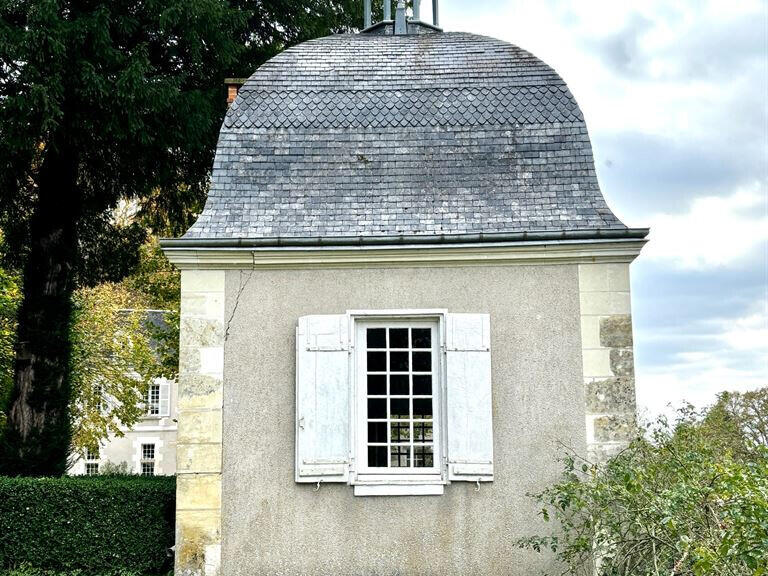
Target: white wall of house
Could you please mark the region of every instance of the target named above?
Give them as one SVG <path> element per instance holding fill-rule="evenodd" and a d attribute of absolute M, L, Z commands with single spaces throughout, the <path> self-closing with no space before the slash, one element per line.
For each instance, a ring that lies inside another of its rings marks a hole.
<path fill-rule="evenodd" d="M 159 378 L 154 383 L 167 390 L 168 400 L 168 408 L 163 407 L 161 414 L 157 415 L 148 413 L 132 427 L 123 429 L 123 436 L 110 436 L 100 447 L 98 458 L 78 458 L 68 472 L 73 475 L 81 475 L 95 472 L 95 463 L 100 471 L 103 465 L 108 462 L 115 464 L 127 463 L 130 472 L 137 474 L 153 469 L 155 475 L 172 475 L 176 473 L 177 410 L 178 388 L 177 381 Z M 153 454 L 149 454 L 152 450 L 143 447 L 154 446 Z"/>

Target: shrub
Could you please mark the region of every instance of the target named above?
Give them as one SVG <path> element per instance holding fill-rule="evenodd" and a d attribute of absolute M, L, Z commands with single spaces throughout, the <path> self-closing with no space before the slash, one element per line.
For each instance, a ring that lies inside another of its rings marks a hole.
<path fill-rule="evenodd" d="M 174 540 L 175 477 L 110 476 L 37 478 L 0 478 L 0 569 L 30 566 L 37 570 L 72 571 L 84 575 L 156 574 L 167 572 L 173 563 L 170 551 Z"/>
<path fill-rule="evenodd" d="M 520 540 L 520 546 L 538 551 L 549 550 L 566 566 L 562 574 L 610 576 L 759 576 L 768 575 L 768 447 L 756 443 L 750 418 L 762 421 L 764 417 L 760 412 L 734 411 L 739 405 L 731 395 L 722 397 L 716 406 L 702 413 L 685 410 L 674 427 L 663 420 L 605 465 L 578 464 L 573 455 L 567 458 L 563 479 L 535 496 L 542 506 L 541 515 L 546 521 L 555 520 L 551 533 Z M 752 395 L 766 396 L 768 389 Z"/>

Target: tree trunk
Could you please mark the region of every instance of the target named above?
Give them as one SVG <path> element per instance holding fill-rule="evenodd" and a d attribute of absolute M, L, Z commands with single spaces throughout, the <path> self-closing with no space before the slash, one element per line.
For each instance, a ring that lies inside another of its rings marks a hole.
<path fill-rule="evenodd" d="M 81 210 L 81 201 L 77 185 L 77 156 L 63 137 L 66 129 L 61 126 L 45 153 L 40 172 L 37 207 L 31 225 L 30 251 L 25 263 L 23 277 L 23 299 L 19 313 L 14 385 L 8 410 L 8 421 L 0 451 L 0 474 L 29 476 L 60 475 L 66 472 L 71 436 L 68 409 L 70 394 L 68 373 L 70 350 L 69 327 L 77 248 L 76 226 Z"/>

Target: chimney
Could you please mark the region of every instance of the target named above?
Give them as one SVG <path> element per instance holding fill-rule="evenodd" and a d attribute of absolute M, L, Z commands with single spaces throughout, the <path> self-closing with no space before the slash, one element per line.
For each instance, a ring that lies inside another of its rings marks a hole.
<path fill-rule="evenodd" d="M 247 79 L 243 78 L 225 78 L 224 83 L 227 87 L 227 102 L 228 106 L 232 104 L 237 96 L 241 87 Z"/>

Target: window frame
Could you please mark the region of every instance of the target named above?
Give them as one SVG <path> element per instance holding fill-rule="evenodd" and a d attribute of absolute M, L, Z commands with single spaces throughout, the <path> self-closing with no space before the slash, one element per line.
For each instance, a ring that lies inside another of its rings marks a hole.
<path fill-rule="evenodd" d="M 356 495 L 421 494 L 442 494 L 444 485 L 448 483 L 446 469 L 446 450 L 445 359 L 445 310 L 373 310 L 373 311 L 349 311 L 351 343 L 350 387 L 353 400 L 351 404 L 351 459 L 353 466 L 350 483 L 354 485 Z M 403 471 L 391 468 L 385 469 L 367 466 L 367 380 L 363 356 L 366 352 L 366 329 L 378 327 L 398 327 L 431 327 L 433 340 L 431 347 L 432 356 L 433 438 L 433 467 L 421 470 L 411 467 Z"/>
<path fill-rule="evenodd" d="M 156 382 L 151 382 L 147 388 L 145 417 L 156 418 L 161 417 L 161 384 Z M 155 388 L 157 391 L 157 402 L 152 402 L 152 392 Z"/>
<path fill-rule="evenodd" d="M 152 476 L 156 475 L 157 453 L 157 444 L 153 442 L 142 442 L 140 445 L 140 450 L 139 473 L 143 476 Z M 145 447 L 151 447 L 152 457 L 150 458 L 145 458 Z M 152 474 L 145 473 L 144 466 L 151 464 Z"/>

